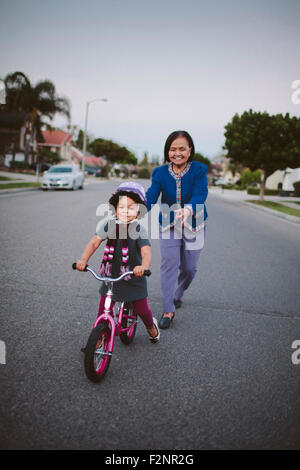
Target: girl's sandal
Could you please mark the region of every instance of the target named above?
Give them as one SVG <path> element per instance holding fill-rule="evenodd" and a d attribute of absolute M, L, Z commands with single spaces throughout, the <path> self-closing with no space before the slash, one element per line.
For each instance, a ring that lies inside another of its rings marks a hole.
<path fill-rule="evenodd" d="M 157 335 L 154 337 L 150 335 L 149 330 L 150 329 L 147 329 L 149 336 L 149 340 L 153 343 L 157 343 L 159 341 L 160 337 L 160 331 L 158 325 L 157 319 L 153 317 L 153 322 L 157 330 Z"/>

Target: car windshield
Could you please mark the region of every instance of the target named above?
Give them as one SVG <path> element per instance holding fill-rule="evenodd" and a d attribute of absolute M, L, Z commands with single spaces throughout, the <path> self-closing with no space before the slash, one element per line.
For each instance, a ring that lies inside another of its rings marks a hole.
<path fill-rule="evenodd" d="M 70 173 L 72 172 L 72 168 L 68 167 L 53 167 L 47 172 L 50 173 Z"/>

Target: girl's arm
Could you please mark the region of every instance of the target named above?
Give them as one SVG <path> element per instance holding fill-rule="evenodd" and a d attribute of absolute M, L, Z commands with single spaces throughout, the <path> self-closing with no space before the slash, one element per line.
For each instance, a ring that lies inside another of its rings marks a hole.
<path fill-rule="evenodd" d="M 135 277 L 136 276 L 142 276 L 144 273 L 144 271 L 149 269 L 151 265 L 152 258 L 151 249 L 149 245 L 146 245 L 141 247 L 142 264 L 141 266 L 137 266 L 133 269 Z"/>
<path fill-rule="evenodd" d="M 86 246 L 81 256 L 80 260 L 78 260 L 76 264 L 77 270 L 82 271 L 84 270 L 87 265 L 90 258 L 101 244 L 102 240 L 98 235 L 94 235 L 94 236 L 89 242 Z"/>

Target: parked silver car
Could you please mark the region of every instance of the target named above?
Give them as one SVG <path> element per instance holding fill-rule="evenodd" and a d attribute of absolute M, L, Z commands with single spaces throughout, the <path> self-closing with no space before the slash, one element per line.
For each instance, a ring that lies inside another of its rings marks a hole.
<path fill-rule="evenodd" d="M 74 190 L 80 188 L 78 189 L 83 189 L 84 181 L 84 175 L 80 170 L 78 166 L 70 164 L 57 164 L 59 165 L 54 165 L 46 172 L 44 174 L 42 181 L 42 190 L 53 189 L 70 189 Z"/>

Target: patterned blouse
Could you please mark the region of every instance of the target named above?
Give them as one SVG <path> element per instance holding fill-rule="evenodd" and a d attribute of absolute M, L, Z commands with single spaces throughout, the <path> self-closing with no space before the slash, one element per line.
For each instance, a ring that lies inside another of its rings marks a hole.
<path fill-rule="evenodd" d="M 152 206 L 156 204 L 159 196 L 161 193 L 161 209 L 159 217 L 160 226 L 162 231 L 169 229 L 180 223 L 179 219 L 175 219 L 174 208 L 174 204 L 179 208 L 187 207 L 191 209 L 192 215 L 188 217 L 184 225 L 189 229 L 196 232 L 204 227 L 208 216 L 205 203 L 208 193 L 206 173 L 208 169 L 206 165 L 196 161 L 192 161 L 187 164 L 183 171 L 179 173 L 175 173 L 172 166 L 172 163 L 168 163 L 154 169 L 152 175 L 152 184 L 146 193 L 147 209 L 151 210 Z"/>

